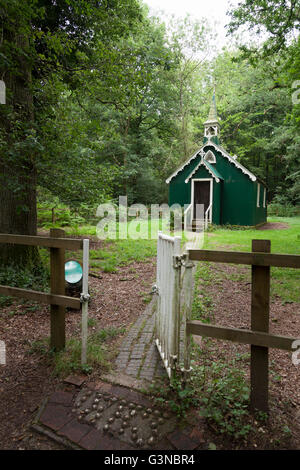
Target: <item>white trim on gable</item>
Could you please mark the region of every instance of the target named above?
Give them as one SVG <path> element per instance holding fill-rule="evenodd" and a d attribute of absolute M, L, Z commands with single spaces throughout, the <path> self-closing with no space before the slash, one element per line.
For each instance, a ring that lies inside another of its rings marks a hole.
<path fill-rule="evenodd" d="M 205 153 L 203 149 L 208 146 L 212 146 L 218 151 L 225 157 L 227 158 L 230 163 L 232 163 L 245 174 L 253 181 L 257 180 L 256 176 L 248 170 L 233 157 L 230 155 L 220 146 L 211 141 L 209 141 L 206 143 L 194 154 L 165 181 L 168 185 L 172 179 L 181 171 L 194 159 L 200 154 L 202 158 L 205 154 Z"/>
<path fill-rule="evenodd" d="M 200 154 L 202 159 L 204 153 L 201 146 L 201 148 L 199 149 L 179 168 L 171 175 L 170 176 L 166 181 L 167 184 L 169 184 L 172 179 L 186 166 L 194 159 Z"/>
<path fill-rule="evenodd" d="M 223 156 L 224 156 L 232 163 L 238 168 L 245 174 L 253 181 L 255 181 L 257 180 L 256 176 L 247 169 L 233 157 L 225 151 L 222 147 L 217 145 L 213 142 L 209 142 L 202 147 L 204 147 L 207 145 L 212 145 L 216 150 L 221 152 Z"/>
<path fill-rule="evenodd" d="M 220 181 L 220 180 L 211 170 L 207 164 L 206 166 L 206 161 L 202 158 L 200 162 L 199 163 L 189 175 L 189 176 L 186 178 L 185 183 L 188 183 L 191 178 L 197 171 L 200 167 L 201 165 L 205 166 L 205 167 L 215 180 L 218 184 Z"/>

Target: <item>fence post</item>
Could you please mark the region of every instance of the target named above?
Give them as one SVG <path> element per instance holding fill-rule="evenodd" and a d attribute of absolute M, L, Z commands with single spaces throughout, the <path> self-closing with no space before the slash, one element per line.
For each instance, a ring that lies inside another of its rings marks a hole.
<path fill-rule="evenodd" d="M 51 248 L 50 250 L 50 289 L 53 294 L 65 295 L 65 248 Z M 65 344 L 65 306 L 51 305 L 50 310 L 51 333 L 50 338 L 50 347 L 56 351 L 64 350 Z M 50 237 L 57 238 L 63 238 L 65 234 L 64 230 L 60 229 L 50 229 Z"/>
<path fill-rule="evenodd" d="M 188 250 L 185 257 L 184 268 L 183 284 L 184 302 L 184 322 L 185 326 L 184 343 L 184 359 L 183 378 L 185 382 L 188 380 L 191 371 L 190 360 L 191 336 L 187 331 L 187 322 L 191 320 L 191 316 L 193 299 L 193 272 L 194 264 L 189 258 L 189 252 Z"/>
<path fill-rule="evenodd" d="M 172 313 L 173 319 L 174 331 L 174 335 L 172 349 L 172 355 L 176 357 L 177 365 L 179 362 L 179 355 L 180 333 L 180 311 L 181 279 L 181 265 L 179 262 L 178 265 L 173 264 L 174 274 L 174 293 Z M 177 236 L 174 239 L 174 249 L 173 253 L 174 259 L 179 258 L 181 253 L 181 238 Z M 171 371 L 173 379 L 176 375 L 176 364 L 172 363 Z"/>
<path fill-rule="evenodd" d="M 81 295 L 82 309 L 82 343 L 81 360 L 81 364 L 84 365 L 87 363 L 87 353 L 88 331 L 88 303 L 89 299 L 88 284 L 89 257 L 89 239 L 83 239 L 83 270 L 82 291 Z"/>
<path fill-rule="evenodd" d="M 251 330 L 269 333 L 269 313 L 270 291 L 270 266 L 260 266 L 252 265 L 252 292 L 251 315 Z M 264 347 L 251 345 L 251 387 L 250 406 L 252 411 L 258 410 L 266 412 L 268 411 L 268 357 L 268 348 Z M 270 240 L 252 240 L 252 252 L 263 252 L 270 253 L 271 249 L 271 245 Z"/>

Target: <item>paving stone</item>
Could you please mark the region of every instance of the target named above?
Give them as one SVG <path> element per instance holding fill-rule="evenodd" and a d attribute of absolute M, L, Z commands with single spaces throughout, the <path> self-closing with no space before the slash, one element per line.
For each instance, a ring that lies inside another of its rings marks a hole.
<path fill-rule="evenodd" d="M 190 433 L 189 432 L 189 437 L 198 445 L 203 444 L 205 441 L 203 434 L 203 431 L 197 427 L 194 427 Z"/>
<path fill-rule="evenodd" d="M 193 440 L 183 432 L 179 430 L 176 430 L 167 436 L 168 439 L 174 447 L 178 450 L 193 450 L 197 448 L 198 447 L 198 443 Z"/>
<path fill-rule="evenodd" d="M 75 418 L 62 427 L 58 432 L 59 435 L 62 435 L 68 438 L 69 440 L 78 444 L 81 439 L 87 434 L 91 431 L 92 427 L 90 425 L 78 422 L 79 421 Z"/>
<path fill-rule="evenodd" d="M 96 391 L 101 391 L 105 393 L 110 393 L 112 385 L 109 383 L 108 383 L 101 381 L 95 381 L 97 382 L 90 383 L 89 382 L 88 387 Z"/>
<path fill-rule="evenodd" d="M 119 450 L 134 450 L 134 447 L 133 447 L 128 444 L 111 437 L 103 435 L 101 439 L 100 447 L 97 449 L 106 450 L 114 450 L 112 451 Z"/>
<path fill-rule="evenodd" d="M 85 376 L 75 375 L 71 375 L 64 379 L 65 384 L 66 383 L 68 383 L 79 387 L 86 381 L 86 377 Z"/>
<path fill-rule="evenodd" d="M 46 407 L 40 418 L 40 423 L 50 428 L 56 432 L 74 418 L 70 414 L 68 408 L 61 405 L 56 404 L 52 403 L 48 403 Z"/>
<path fill-rule="evenodd" d="M 89 433 L 84 436 L 79 443 L 79 445 L 83 448 L 87 450 L 100 450 L 102 449 L 101 444 L 101 440 L 103 436 L 102 433 L 95 429 L 92 429 Z"/>
<path fill-rule="evenodd" d="M 79 443 L 81 447 L 87 450 L 115 450 L 113 451 L 122 450 L 135 450 L 129 444 L 122 442 L 112 437 L 105 435 L 99 431 L 93 429 L 90 433 L 85 436 Z"/>
<path fill-rule="evenodd" d="M 127 397 L 128 401 L 130 401 L 143 406 L 146 407 L 150 407 L 152 406 L 152 402 L 150 400 L 140 393 L 136 392 L 133 390 L 129 390 L 128 396 Z"/>
<path fill-rule="evenodd" d="M 73 393 L 61 391 L 55 391 L 49 398 L 49 403 L 53 403 L 60 404 L 66 406 L 70 406 L 72 405 L 73 397 L 74 396 Z"/>
<path fill-rule="evenodd" d="M 112 394 L 121 398 L 127 399 L 128 395 L 130 394 L 130 390 L 124 387 L 116 386 L 118 385 L 113 385 L 111 388 L 111 392 Z"/>
<path fill-rule="evenodd" d="M 152 450 L 158 450 L 156 451 L 163 450 L 174 450 L 174 446 L 166 439 L 161 439 L 157 444 L 152 447 Z"/>

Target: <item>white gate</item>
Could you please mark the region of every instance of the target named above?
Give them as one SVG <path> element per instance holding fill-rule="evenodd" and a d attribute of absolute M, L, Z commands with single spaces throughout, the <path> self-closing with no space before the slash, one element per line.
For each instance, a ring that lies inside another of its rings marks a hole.
<path fill-rule="evenodd" d="M 180 330 L 180 274 L 181 270 L 180 251 L 181 237 L 173 237 L 166 235 L 158 231 L 157 252 L 157 283 L 158 303 L 156 313 L 156 344 L 169 377 L 174 377 L 176 370 L 176 364 L 179 358 Z"/>

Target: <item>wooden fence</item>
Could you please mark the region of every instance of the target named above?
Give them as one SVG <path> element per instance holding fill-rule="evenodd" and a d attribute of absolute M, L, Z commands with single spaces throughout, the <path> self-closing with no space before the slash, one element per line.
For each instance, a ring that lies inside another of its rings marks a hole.
<path fill-rule="evenodd" d="M 251 377 L 251 389 L 250 404 L 252 410 L 268 411 L 268 383 L 269 377 L 268 352 L 269 348 L 274 348 L 292 351 L 292 343 L 297 339 L 269 333 L 270 278 L 270 266 L 279 267 L 300 268 L 300 255 L 278 254 L 271 254 L 271 244 L 269 240 L 252 240 L 252 252 L 233 252 L 188 249 L 188 259 L 192 261 L 205 261 L 223 263 L 245 264 L 252 266 L 252 290 L 251 313 L 251 330 L 218 326 L 191 320 L 187 317 L 186 326 L 187 338 L 186 342 L 188 347 L 190 335 L 198 335 L 247 344 L 251 344 L 251 361 L 250 365 Z M 185 355 L 185 370 L 190 369 L 189 346 Z"/>
<path fill-rule="evenodd" d="M 50 237 L 20 235 L 8 234 L 0 234 L 0 243 L 37 246 L 50 248 L 50 293 L 43 292 L 0 285 L 0 294 L 19 297 L 36 301 L 42 303 L 50 304 L 50 347 L 57 351 L 62 350 L 65 346 L 65 308 L 80 309 L 82 300 L 65 295 L 65 249 L 78 250 L 83 248 L 84 240 L 64 238 L 65 232 L 60 229 L 50 229 Z M 85 264 L 85 272 L 87 269 L 88 258 Z M 85 273 L 85 279 L 87 279 L 87 273 Z M 88 288 L 85 284 L 85 290 Z M 87 315 L 85 308 L 85 316 Z"/>

